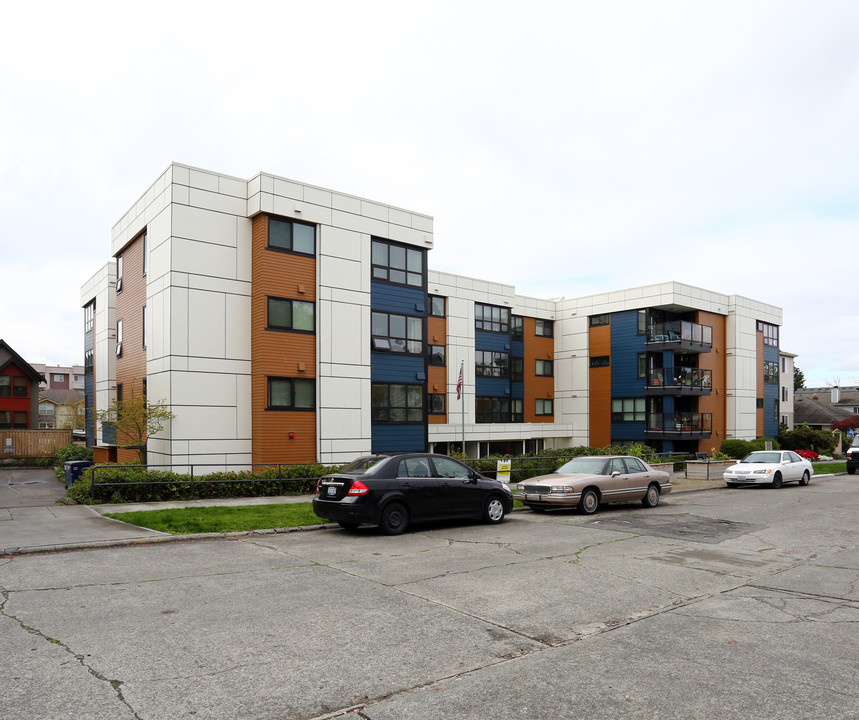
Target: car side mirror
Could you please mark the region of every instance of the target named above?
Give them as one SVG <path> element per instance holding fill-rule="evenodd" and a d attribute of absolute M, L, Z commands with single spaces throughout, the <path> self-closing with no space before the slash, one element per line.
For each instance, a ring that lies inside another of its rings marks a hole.
<path fill-rule="evenodd" d="M 614 471 L 611 473 L 611 477 L 618 477 L 622 474 L 618 471 Z"/>

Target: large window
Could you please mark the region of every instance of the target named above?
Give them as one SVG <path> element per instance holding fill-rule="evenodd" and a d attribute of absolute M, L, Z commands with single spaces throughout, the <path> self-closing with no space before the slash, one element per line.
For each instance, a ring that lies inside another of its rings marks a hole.
<path fill-rule="evenodd" d="M 476 421 L 479 423 L 500 423 L 509 422 L 510 416 L 510 400 L 507 398 L 495 397 L 476 397 L 475 401 L 476 411 Z"/>
<path fill-rule="evenodd" d="M 553 322 L 549 320 L 543 320 L 537 319 L 536 322 L 535 335 L 543 337 L 553 337 Z"/>
<path fill-rule="evenodd" d="M 315 226 L 281 219 L 273 217 L 268 217 L 268 248 L 277 250 L 293 252 L 308 255 L 315 255 Z"/>
<path fill-rule="evenodd" d="M 476 329 L 496 332 L 508 333 L 510 326 L 510 312 L 509 308 L 475 303 L 475 325 Z"/>
<path fill-rule="evenodd" d="M 612 398 L 611 422 L 643 422 L 646 418 L 646 409 L 645 398 Z"/>
<path fill-rule="evenodd" d="M 476 368 L 476 376 L 502 378 L 509 376 L 509 353 L 505 352 L 487 351 L 476 350 L 475 354 Z"/>
<path fill-rule="evenodd" d="M 372 276 L 374 280 L 383 280 L 394 283 L 417 287 L 423 287 L 424 264 L 424 251 L 416 248 L 411 248 L 373 237 L 372 244 Z"/>
<path fill-rule="evenodd" d="M 779 326 L 761 321 L 757 321 L 757 331 L 762 333 L 763 335 L 764 344 L 777 347 L 779 343 Z"/>
<path fill-rule="evenodd" d="M 553 399 L 536 399 L 535 414 L 538 416 L 551 416 L 553 413 Z"/>
<path fill-rule="evenodd" d="M 315 408 L 315 381 L 310 379 L 275 377 L 268 377 L 268 401 L 267 410 L 308 410 Z"/>
<path fill-rule="evenodd" d="M 44 402 L 39 404 L 39 415 L 54 415 L 54 411 L 55 407 L 53 403 L 48 402 Z"/>
<path fill-rule="evenodd" d="M 373 383 L 371 390 L 371 415 L 373 422 L 422 422 L 424 417 L 423 406 L 424 386 L 420 385 L 385 383 Z"/>
<path fill-rule="evenodd" d="M 267 329 L 315 332 L 315 320 L 314 303 L 311 302 L 273 297 L 267 297 Z"/>
<path fill-rule="evenodd" d="M 29 383 L 27 378 L 19 376 L 0 375 L 0 397 L 28 397 L 29 391 Z"/>
<path fill-rule="evenodd" d="M 777 384 L 779 381 L 779 376 L 778 363 L 776 362 L 764 361 L 764 382 L 773 384 Z"/>
<path fill-rule="evenodd" d="M 372 312 L 372 349 L 378 351 L 386 351 L 402 353 L 419 354 L 423 352 L 423 321 L 421 317 L 408 316 L 379 312 Z"/>
<path fill-rule="evenodd" d="M 535 371 L 536 376 L 549 377 L 553 376 L 553 361 L 537 359 Z"/>

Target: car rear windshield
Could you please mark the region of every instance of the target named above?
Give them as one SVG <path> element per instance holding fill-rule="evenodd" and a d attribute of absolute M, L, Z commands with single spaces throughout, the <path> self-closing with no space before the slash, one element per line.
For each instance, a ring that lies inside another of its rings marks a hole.
<path fill-rule="evenodd" d="M 608 463 L 606 459 L 602 458 L 579 457 L 571 460 L 559 468 L 556 472 L 563 474 L 590 474 L 605 475 Z"/>
<path fill-rule="evenodd" d="M 339 473 L 359 475 L 372 474 L 379 465 L 389 458 L 385 456 L 369 456 L 360 458 L 354 461 L 340 470 Z"/>
<path fill-rule="evenodd" d="M 781 459 L 780 453 L 770 452 L 754 452 L 745 457 L 741 462 L 744 463 L 779 463 Z"/>

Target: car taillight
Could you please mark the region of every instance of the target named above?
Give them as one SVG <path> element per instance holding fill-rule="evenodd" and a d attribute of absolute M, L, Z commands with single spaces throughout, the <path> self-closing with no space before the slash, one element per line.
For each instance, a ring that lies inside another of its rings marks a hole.
<path fill-rule="evenodd" d="M 369 488 L 360 480 L 354 481 L 347 494 L 351 496 L 358 496 L 367 494 L 369 492 Z"/>
<path fill-rule="evenodd" d="M 320 494 L 321 490 L 321 480 L 318 480 L 316 486 L 316 494 Z"/>

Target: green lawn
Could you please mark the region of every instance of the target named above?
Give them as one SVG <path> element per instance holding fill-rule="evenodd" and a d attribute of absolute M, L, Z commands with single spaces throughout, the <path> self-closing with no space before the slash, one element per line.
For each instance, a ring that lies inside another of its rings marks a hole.
<path fill-rule="evenodd" d="M 315 515 L 309 502 L 294 503 L 255 505 L 232 507 L 212 506 L 105 514 L 105 516 L 138 526 L 176 535 L 203 533 L 231 532 L 322 524 L 328 522 Z"/>
<path fill-rule="evenodd" d="M 817 462 L 813 463 L 813 467 L 816 474 L 842 473 L 846 471 L 846 461 L 840 462 Z"/>

